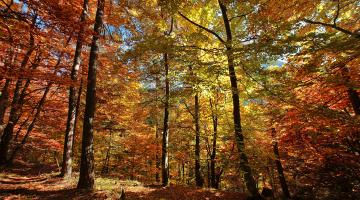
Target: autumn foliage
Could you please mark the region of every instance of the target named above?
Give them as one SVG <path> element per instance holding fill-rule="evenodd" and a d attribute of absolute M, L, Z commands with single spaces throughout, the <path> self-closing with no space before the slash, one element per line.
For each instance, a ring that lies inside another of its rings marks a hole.
<path fill-rule="evenodd" d="M 138 198 L 147 194 L 149 199 L 170 198 L 184 190 L 188 199 L 207 198 L 216 199 L 222 194 L 224 198 L 255 199 L 356 199 L 360 197 L 360 69 L 360 10 L 358 1 L 344 0 L 327 1 L 285 0 L 258 0 L 242 1 L 230 0 L 180 1 L 168 0 L 72 0 L 0 0 L 0 171 L 16 173 L 17 166 L 26 166 L 32 173 L 39 166 L 60 175 L 54 180 L 63 181 L 71 189 L 79 177 L 78 189 L 107 190 L 96 186 L 104 181 L 135 181 L 124 187 L 128 197 Z M 11 177 L 0 174 L 0 181 L 11 181 Z M 73 190 L 68 197 L 84 194 Z"/>

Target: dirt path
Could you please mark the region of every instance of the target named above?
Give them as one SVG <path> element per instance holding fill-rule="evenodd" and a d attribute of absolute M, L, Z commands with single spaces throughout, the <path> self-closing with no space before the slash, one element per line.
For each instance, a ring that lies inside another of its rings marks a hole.
<path fill-rule="evenodd" d="M 78 199 L 80 200 L 95 199 L 117 199 L 119 196 L 120 188 L 124 188 L 126 197 L 126 199 L 132 200 L 145 199 L 166 199 L 171 200 L 202 199 L 207 200 L 218 199 L 224 200 L 245 199 L 243 194 L 202 189 L 195 189 L 183 186 L 171 186 L 166 188 L 160 187 L 147 187 L 139 185 L 132 186 L 131 183 L 127 185 L 126 181 L 122 181 L 107 179 L 104 182 L 104 179 L 97 180 L 97 188 L 102 188 L 91 192 L 80 191 L 76 190 L 76 184 L 73 180 L 67 181 L 57 177 L 48 175 L 36 176 L 21 176 L 14 174 L 0 174 L 0 199 L 9 200 L 31 199 L 38 200 Z M 109 187 L 109 181 L 114 183 Z"/>
<path fill-rule="evenodd" d="M 84 192 L 80 192 L 74 189 L 75 187 L 74 183 L 65 181 L 60 178 L 52 177 L 48 175 L 34 176 L 21 176 L 14 174 L 0 174 L 0 199 L 8 200 L 27 199 L 43 199 L 47 200 L 68 199 L 106 199 L 106 197 L 96 193 L 91 194 Z"/>

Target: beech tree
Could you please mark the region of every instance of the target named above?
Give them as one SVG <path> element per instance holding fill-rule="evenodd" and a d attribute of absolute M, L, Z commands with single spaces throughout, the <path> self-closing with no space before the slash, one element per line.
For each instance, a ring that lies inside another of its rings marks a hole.
<path fill-rule="evenodd" d="M 68 115 L 65 136 L 64 147 L 63 160 L 61 172 L 61 176 L 70 177 L 72 173 L 72 153 L 74 136 L 76 127 L 75 127 L 77 115 L 77 109 L 78 103 L 77 99 L 80 98 L 81 94 L 75 86 L 71 85 L 69 89 L 69 98 Z M 77 83 L 78 75 L 81 63 L 81 58 L 82 48 L 84 40 L 85 24 L 88 12 L 88 1 L 84 0 L 82 14 L 81 12 L 80 20 L 79 25 L 80 23 L 80 28 L 78 33 L 76 47 L 75 51 L 74 60 L 71 72 L 71 79 L 73 82 L 72 84 L 76 85 Z"/>
<path fill-rule="evenodd" d="M 103 0 L 98 0 L 97 8 L 94 27 L 94 34 L 92 40 L 89 61 L 87 84 L 86 101 L 84 119 L 84 123 L 82 143 L 80 174 L 78 185 L 78 188 L 89 189 L 93 189 L 94 185 L 94 157 L 93 136 L 94 132 L 93 127 L 95 113 L 96 99 L 96 79 L 97 63 L 99 48 L 99 40 L 101 32 L 101 28 L 103 24 L 105 1 Z"/>

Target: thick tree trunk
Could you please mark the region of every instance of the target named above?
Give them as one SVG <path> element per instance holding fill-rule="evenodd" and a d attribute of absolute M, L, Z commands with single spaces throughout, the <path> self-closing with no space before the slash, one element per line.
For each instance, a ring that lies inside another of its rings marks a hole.
<path fill-rule="evenodd" d="M 164 55 L 165 76 L 165 93 L 164 114 L 163 128 L 162 147 L 162 164 L 161 162 L 162 168 L 162 185 L 166 187 L 169 183 L 169 167 L 168 154 L 169 134 L 169 108 L 170 90 L 168 72 L 169 74 L 169 66 L 168 55 L 166 52 Z"/>
<path fill-rule="evenodd" d="M 98 0 L 97 9 L 94 27 L 94 33 L 91 46 L 88 72 L 87 85 L 86 102 L 84 118 L 84 122 L 82 142 L 81 162 L 80 169 L 80 175 L 78 185 L 77 187 L 80 189 L 87 189 L 92 190 L 94 187 L 94 160 L 93 137 L 93 125 L 95 112 L 96 102 L 96 82 L 97 60 L 99 48 L 98 41 L 99 40 L 103 23 L 105 0 Z"/>
<path fill-rule="evenodd" d="M 233 106 L 233 115 L 235 134 L 236 142 L 239 154 L 240 160 L 240 167 L 244 175 L 245 182 L 248 190 L 254 198 L 262 199 L 257 189 L 255 180 L 254 179 L 252 173 L 245 150 L 244 139 L 242 132 L 240 111 L 239 92 L 238 93 L 237 80 L 234 66 L 234 57 L 232 47 L 232 36 L 229 19 L 228 19 L 226 6 L 219 0 L 219 5 L 221 10 L 226 31 L 227 39 L 226 44 L 225 42 L 226 48 L 226 54 L 228 63 L 229 79 L 230 77 Z"/>
<path fill-rule="evenodd" d="M 72 173 L 72 159 L 73 141 L 75 133 L 75 124 L 77 113 L 76 114 L 77 100 L 77 96 L 81 94 L 79 94 L 75 85 L 77 82 L 78 77 L 78 73 L 81 63 L 81 56 L 84 37 L 85 22 L 88 10 L 88 0 L 84 0 L 83 4 L 83 8 L 80 19 L 80 29 L 78 33 L 77 41 L 72 69 L 71 74 L 71 79 L 74 85 L 71 85 L 69 89 L 68 115 L 67 120 L 65 136 L 62 167 L 60 175 L 64 177 L 71 177 Z"/>
<path fill-rule="evenodd" d="M 213 138 L 212 151 L 210 157 L 211 161 L 210 162 L 210 173 L 211 181 L 210 179 L 211 187 L 217 189 L 218 189 L 219 186 L 217 181 L 216 180 L 216 170 L 215 172 L 216 164 L 216 160 L 217 142 L 217 132 L 218 120 L 216 108 L 217 104 L 216 106 L 217 101 L 216 101 L 214 106 L 211 99 L 210 98 L 210 103 L 213 126 Z"/>
<path fill-rule="evenodd" d="M 194 116 L 195 126 L 195 135 L 196 133 L 195 142 L 195 178 L 196 186 L 201 187 L 203 186 L 204 181 L 201 173 L 200 156 L 200 127 L 199 120 L 200 114 L 199 109 L 200 111 L 199 98 L 198 93 L 196 93 L 194 98 L 195 108 Z"/>

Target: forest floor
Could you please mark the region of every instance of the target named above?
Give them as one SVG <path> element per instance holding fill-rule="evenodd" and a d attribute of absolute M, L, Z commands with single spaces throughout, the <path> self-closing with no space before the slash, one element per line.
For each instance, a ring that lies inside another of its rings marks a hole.
<path fill-rule="evenodd" d="M 17 163 L 8 170 L 3 170 L 0 174 L 0 199 L 8 200 L 29 199 L 49 200 L 66 199 L 77 199 L 81 200 L 96 199 L 119 199 L 122 187 L 125 192 L 126 199 L 132 200 L 143 199 L 174 200 L 193 200 L 202 199 L 206 200 L 221 199 L 229 200 L 238 199 L 246 199 L 244 194 L 240 193 L 205 189 L 199 189 L 178 185 L 172 185 L 166 188 L 159 186 L 147 186 L 135 181 L 124 181 L 113 178 L 106 178 L 98 177 L 95 181 L 96 189 L 92 192 L 82 191 L 76 190 L 77 177 L 66 180 L 56 176 L 58 173 L 51 172 L 51 167 L 39 164 L 38 165 L 23 163 Z"/>

